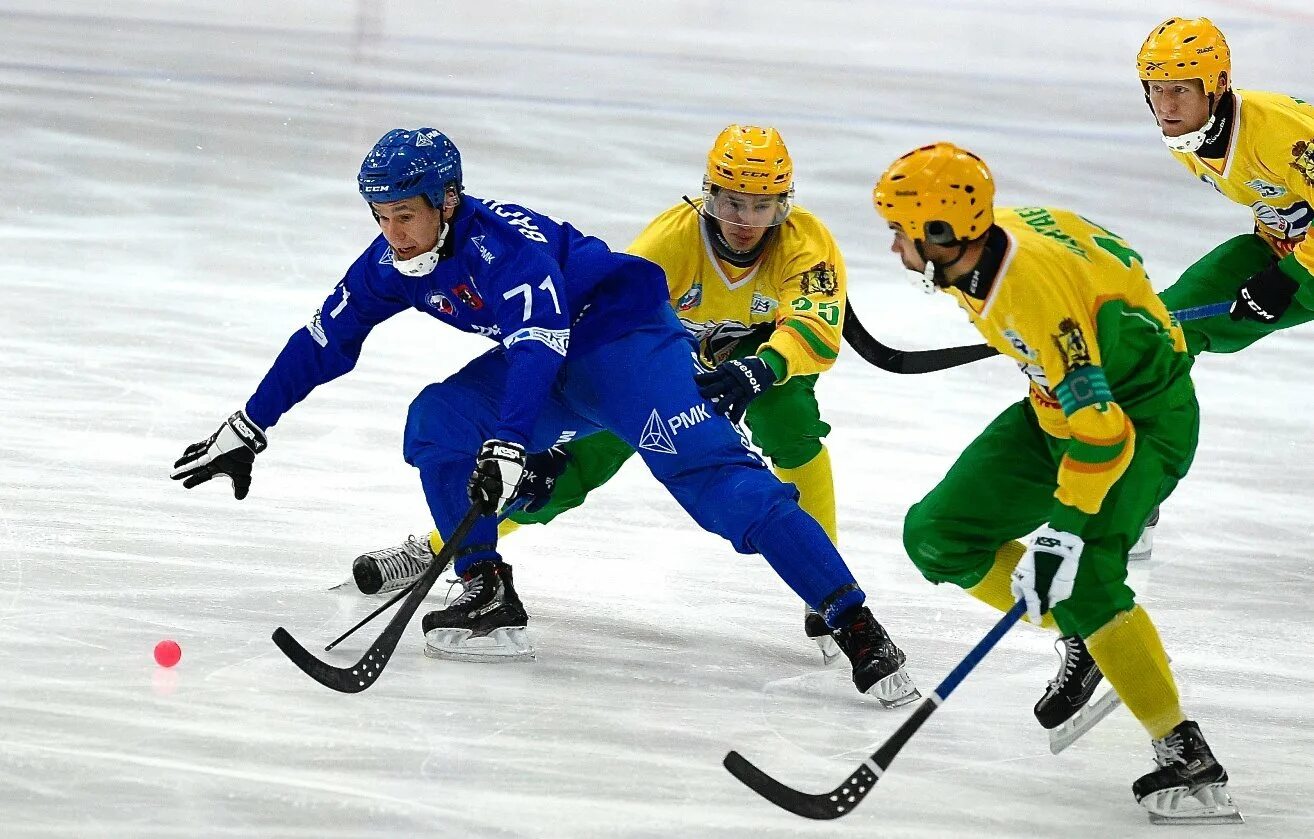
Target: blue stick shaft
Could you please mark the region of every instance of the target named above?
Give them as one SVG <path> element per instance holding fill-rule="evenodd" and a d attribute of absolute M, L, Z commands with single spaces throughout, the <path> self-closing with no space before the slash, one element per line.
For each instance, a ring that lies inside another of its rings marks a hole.
<path fill-rule="evenodd" d="M 990 651 L 997 643 L 1025 613 L 1026 605 L 1024 601 L 1019 601 L 1012 607 L 943 680 L 935 690 L 935 694 L 942 700 L 946 699 L 958 685 Z"/>
<path fill-rule="evenodd" d="M 1182 322 L 1196 320 L 1229 313 L 1232 305 L 1231 300 L 1217 303 L 1185 308 L 1170 313 L 1177 321 Z"/>

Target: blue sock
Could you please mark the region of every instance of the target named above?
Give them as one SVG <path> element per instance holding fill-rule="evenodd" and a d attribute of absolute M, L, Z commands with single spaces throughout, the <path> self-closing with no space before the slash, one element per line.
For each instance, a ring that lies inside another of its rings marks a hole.
<path fill-rule="evenodd" d="M 819 524 L 799 507 L 794 506 L 769 515 L 752 536 L 753 547 L 760 552 L 783 581 L 792 589 L 834 629 L 838 617 L 850 609 L 861 606 L 865 600 L 865 596 L 844 561 Z"/>

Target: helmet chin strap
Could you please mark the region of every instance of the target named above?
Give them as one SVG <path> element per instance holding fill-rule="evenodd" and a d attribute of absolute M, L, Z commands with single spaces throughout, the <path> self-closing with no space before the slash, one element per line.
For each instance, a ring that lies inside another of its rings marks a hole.
<path fill-rule="evenodd" d="M 958 251 L 954 258 L 945 263 L 937 263 L 927 257 L 921 241 L 914 241 L 916 249 L 925 262 L 925 266 L 915 279 L 911 279 L 912 285 L 922 289 L 925 294 L 933 294 L 940 288 L 948 288 L 951 283 L 944 271 L 959 262 L 967 252 L 967 241 L 958 242 Z"/>
<path fill-rule="evenodd" d="M 1164 143 L 1170 150 L 1185 153 L 1192 153 L 1198 151 L 1205 143 L 1208 133 L 1215 126 L 1216 116 L 1212 113 L 1206 123 L 1198 130 L 1174 137 L 1164 134 L 1160 136 Z"/>
<path fill-rule="evenodd" d="M 426 276 L 435 270 L 440 259 L 439 253 L 444 244 L 450 229 L 450 224 L 444 222 L 435 245 L 432 249 L 407 260 L 396 260 L 394 250 L 394 268 L 409 277 L 419 277 Z"/>

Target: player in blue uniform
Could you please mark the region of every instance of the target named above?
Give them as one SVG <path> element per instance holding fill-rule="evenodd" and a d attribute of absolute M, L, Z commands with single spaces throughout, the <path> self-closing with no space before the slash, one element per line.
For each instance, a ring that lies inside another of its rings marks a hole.
<path fill-rule="evenodd" d="M 316 387 L 351 370 L 372 327 L 410 307 L 464 331 L 486 335 L 500 343 L 444 381 L 426 387 L 410 406 L 404 438 L 404 458 L 417 469 L 437 529 L 447 539 L 472 502 L 487 511 L 456 553 L 455 568 L 466 586 L 452 606 L 425 616 L 426 653 L 438 657 L 497 659 L 531 654 L 524 635 L 525 613 L 514 590 L 510 566 L 498 555 L 495 513 L 516 502 L 530 457 L 562 439 L 609 430 L 636 448 L 654 475 L 701 526 L 728 539 L 740 553 L 762 553 L 783 580 L 827 621 L 853 665 L 854 684 L 892 706 L 914 700 L 918 694 L 902 667 L 905 658 L 864 604 L 864 594 L 820 526 L 797 506 L 795 490 L 774 477 L 720 412 L 752 397 L 755 385 L 740 367 L 722 365 L 694 382 L 697 349 L 666 303 L 667 287 L 660 268 L 644 259 L 612 252 L 602 241 L 523 207 L 465 195 L 458 150 L 443 133 L 425 128 L 387 133 L 364 160 L 357 181 L 382 233 L 354 263 L 307 326 L 292 336 L 250 399 L 209 438 L 187 448 L 172 474 L 189 489 L 220 473 L 231 477 L 237 499 L 247 496 L 254 457 L 267 446 L 266 431 Z"/>

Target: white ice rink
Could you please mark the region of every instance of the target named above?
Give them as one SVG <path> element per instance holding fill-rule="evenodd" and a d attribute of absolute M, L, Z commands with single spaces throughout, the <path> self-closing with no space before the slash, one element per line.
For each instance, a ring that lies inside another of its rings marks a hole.
<path fill-rule="evenodd" d="M 922 730 L 863 806 L 838 822 L 810 823 L 759 800 L 719 765 L 733 747 L 788 783 L 814 792 L 833 787 L 907 716 L 874 708 L 802 636 L 798 603 L 766 565 L 697 530 L 636 461 L 582 510 L 506 541 L 540 658 L 530 665 L 480 666 L 426 660 L 417 620 L 378 685 L 361 695 L 338 695 L 305 678 L 269 641 L 279 624 L 316 650 L 377 604 L 325 588 L 345 577 L 352 557 L 430 526 L 416 473 L 400 459 L 402 424 L 410 398 L 487 345 L 410 311 L 376 330 L 355 373 L 320 389 L 273 429 L 247 501 L 235 502 L 225 480 L 186 492 L 167 478 L 173 459 L 243 403 L 274 357 L 376 232 L 353 180 L 362 155 L 387 128 L 433 124 L 460 145 L 470 193 L 522 202 L 624 246 L 649 218 L 699 188 L 706 147 L 728 121 L 769 123 L 781 129 L 795 157 L 798 201 L 829 223 L 849 261 L 852 304 L 878 338 L 913 349 L 975 341 L 949 298 L 925 298 L 907 284 L 869 201 L 872 181 L 891 159 L 917 144 L 949 138 L 985 156 L 1000 183 L 1000 202 L 1071 206 L 1125 235 L 1144 255 L 1159 288 L 1215 243 L 1249 229 L 1249 214 L 1189 177 L 1159 142 L 1132 64 L 1145 32 L 1170 13 L 1209 14 L 1229 35 L 1238 86 L 1314 95 L 1314 15 L 1301 0 L 1178 3 L 1003 0 L 514 3 L 0 0 L 0 667 L 0 835 L 7 837 L 929 837 L 1314 836 L 1314 768 L 1314 438 L 1314 328 L 1282 333 L 1237 356 L 1204 356 L 1195 369 L 1205 420 L 1195 469 L 1165 508 L 1155 558 L 1132 575 L 1170 650 L 1187 707 L 1228 769 L 1246 827 L 1150 828 L 1129 789 L 1152 760 L 1144 730 L 1122 709 L 1064 755 L 1052 757 L 1030 709 L 1058 662 L 1044 633 L 1018 627 Z M 901 550 L 900 519 L 990 418 L 1025 392 L 1025 378 L 1000 358 L 939 375 L 882 374 L 848 351 L 819 387 L 836 464 L 843 552 L 928 692 L 997 617 L 956 589 L 926 584 Z M 377 621 L 329 656 L 353 662 L 384 624 Z M 162 637 L 182 643 L 182 664 L 165 671 L 150 656 Z"/>

